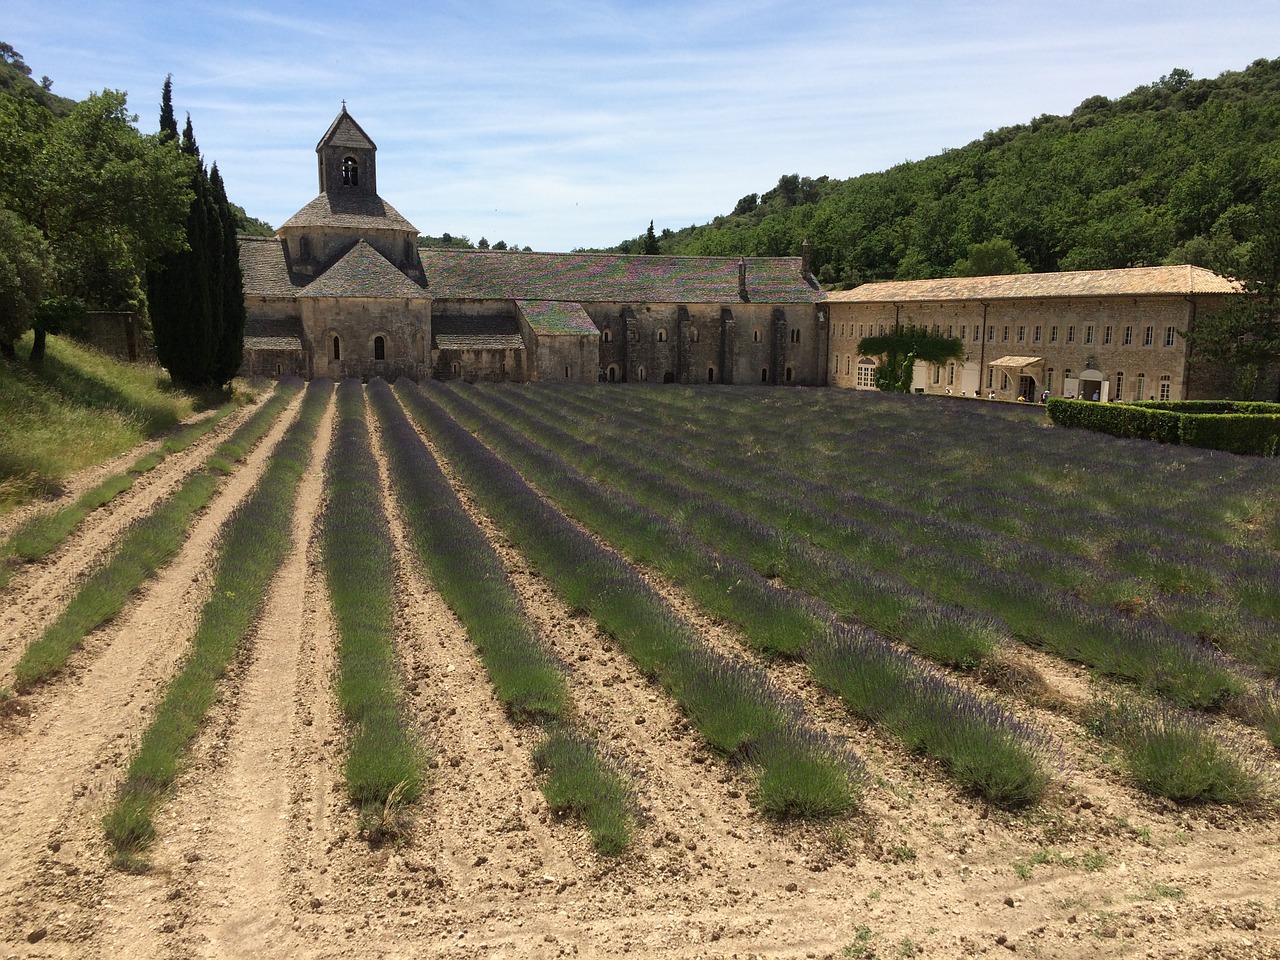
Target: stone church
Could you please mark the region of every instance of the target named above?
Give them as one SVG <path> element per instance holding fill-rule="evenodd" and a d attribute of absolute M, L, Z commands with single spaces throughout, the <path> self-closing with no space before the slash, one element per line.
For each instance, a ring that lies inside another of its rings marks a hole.
<path fill-rule="evenodd" d="M 268 238 L 240 238 L 247 313 L 243 374 L 268 376 L 397 377 L 508 381 L 561 379 L 579 382 L 765 383 L 826 384 L 828 337 L 825 296 L 808 268 L 807 257 L 727 258 L 418 249 L 416 228 L 377 193 L 376 145 L 344 107 L 317 144 L 319 194 Z"/>

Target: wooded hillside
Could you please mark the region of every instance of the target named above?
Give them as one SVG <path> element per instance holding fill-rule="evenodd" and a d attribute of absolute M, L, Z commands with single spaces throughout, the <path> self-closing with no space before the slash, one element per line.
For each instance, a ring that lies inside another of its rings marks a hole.
<path fill-rule="evenodd" d="M 1068 116 L 1044 115 L 1025 124 L 993 131 L 963 147 L 883 171 L 843 180 L 787 175 L 765 194 L 743 197 L 731 213 L 702 226 L 660 232 L 661 252 L 696 255 L 798 255 L 804 238 L 811 240 L 814 272 L 829 289 L 886 279 L 912 279 L 968 274 L 1108 268 L 1189 262 L 1239 276 L 1265 182 L 1280 179 L 1280 58 L 1203 80 L 1179 69 L 1120 98 L 1089 97 Z M 643 235 L 618 245 L 619 252 L 642 252 Z"/>

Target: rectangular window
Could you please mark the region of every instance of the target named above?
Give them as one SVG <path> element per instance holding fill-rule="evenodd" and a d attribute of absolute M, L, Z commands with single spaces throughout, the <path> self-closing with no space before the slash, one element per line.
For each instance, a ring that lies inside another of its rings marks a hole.
<path fill-rule="evenodd" d="M 949 364 L 948 371 L 948 385 L 953 387 L 954 383 L 955 366 L 953 362 L 952 364 Z"/>
<path fill-rule="evenodd" d="M 857 368 L 856 387 L 867 388 L 874 387 L 874 376 L 875 366 L 872 364 L 860 363 Z"/>
<path fill-rule="evenodd" d="M 1175 329 L 1172 325 L 1166 328 L 1164 347 L 1173 347 L 1175 344 Z"/>
<path fill-rule="evenodd" d="M 1091 345 L 1094 341 L 1094 329 L 1093 325 L 1087 325 L 1085 333 L 1085 345 Z"/>
<path fill-rule="evenodd" d="M 1007 342 L 1009 339 L 1009 326 L 1005 325 L 1003 328 L 1002 342 Z"/>
<path fill-rule="evenodd" d="M 1159 390 L 1159 401 L 1168 401 L 1171 397 L 1171 378 L 1167 375 L 1160 377 Z"/>
<path fill-rule="evenodd" d="M 1046 376 L 1045 389 L 1051 392 L 1053 388 L 1053 378 L 1054 372 L 1053 368 L 1048 368 L 1046 372 Z"/>
<path fill-rule="evenodd" d="M 988 328 L 988 342 L 994 341 L 995 328 L 993 326 Z"/>
<path fill-rule="evenodd" d="M 1074 325 L 1069 325 L 1067 329 L 1067 335 L 1066 342 L 1069 344 L 1075 342 L 1075 334 Z"/>
<path fill-rule="evenodd" d="M 1132 344 L 1132 326 L 1126 326 L 1124 330 L 1123 345 L 1128 346 Z"/>
<path fill-rule="evenodd" d="M 953 337 L 953 326 L 948 324 L 947 331 L 946 335 L 948 339 Z"/>
<path fill-rule="evenodd" d="M 1057 325 L 1052 325 L 1050 329 L 1050 343 L 1056 343 L 1058 339 L 1058 329 Z"/>
<path fill-rule="evenodd" d="M 1111 325 L 1107 325 L 1104 330 L 1104 345 L 1110 345 L 1112 342 L 1113 327 Z"/>
<path fill-rule="evenodd" d="M 1145 385 L 1145 374 L 1139 374 L 1136 379 L 1135 400 L 1140 401 L 1144 399 Z"/>
<path fill-rule="evenodd" d="M 933 372 L 933 383 L 936 385 L 940 383 L 940 377 L 941 369 L 939 365 L 934 365 Z"/>
<path fill-rule="evenodd" d="M 1115 376 L 1115 399 L 1120 401 L 1123 397 L 1123 390 L 1124 376 L 1123 372 L 1117 372 Z"/>
<path fill-rule="evenodd" d="M 1021 343 L 1025 342 L 1025 335 L 1026 329 L 1024 325 L 1019 325 L 1018 330 L 1018 342 Z"/>
<path fill-rule="evenodd" d="M 993 377 L 994 369 L 989 367 L 987 375 L 987 389 L 991 389 L 993 385 Z"/>
<path fill-rule="evenodd" d="M 1033 339 L 1036 344 L 1041 343 L 1042 331 L 1042 327 L 1039 325 L 1035 325 L 1033 331 Z"/>
<path fill-rule="evenodd" d="M 1149 347 L 1153 345 L 1153 327 L 1148 325 L 1145 329 L 1144 338 L 1144 346 Z"/>

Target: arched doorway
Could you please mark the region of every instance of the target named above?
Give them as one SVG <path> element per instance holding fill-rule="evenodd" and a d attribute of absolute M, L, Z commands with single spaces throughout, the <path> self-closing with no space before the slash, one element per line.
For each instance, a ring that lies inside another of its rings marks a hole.
<path fill-rule="evenodd" d="M 1100 371 L 1091 367 L 1082 371 L 1079 376 L 1079 387 L 1077 395 L 1080 399 L 1106 402 L 1109 398 L 1110 386 L 1109 382 Z"/>

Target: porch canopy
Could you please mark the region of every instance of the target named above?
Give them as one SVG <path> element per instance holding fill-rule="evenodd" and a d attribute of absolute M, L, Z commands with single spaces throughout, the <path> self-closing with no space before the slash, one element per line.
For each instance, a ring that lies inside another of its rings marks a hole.
<path fill-rule="evenodd" d="M 1015 374 L 1025 373 L 1032 375 L 1040 372 L 1039 368 L 1043 367 L 1043 358 L 1022 356 L 1006 356 L 990 362 L 989 366 Z"/>

